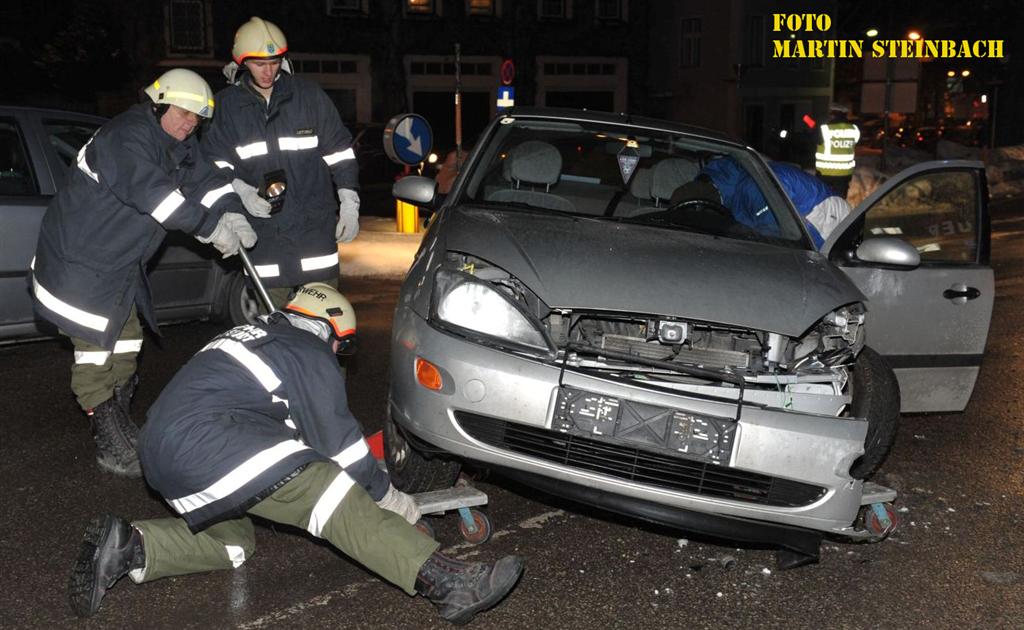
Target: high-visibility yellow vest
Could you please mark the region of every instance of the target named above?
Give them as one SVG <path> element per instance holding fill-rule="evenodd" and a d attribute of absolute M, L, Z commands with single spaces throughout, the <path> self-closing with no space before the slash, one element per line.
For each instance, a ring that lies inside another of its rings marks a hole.
<path fill-rule="evenodd" d="M 855 124 L 847 122 L 821 124 L 820 129 L 822 141 L 818 144 L 815 155 L 816 161 L 816 169 L 821 175 L 830 176 L 851 176 L 855 166 L 855 147 L 860 137 L 860 131 Z"/>

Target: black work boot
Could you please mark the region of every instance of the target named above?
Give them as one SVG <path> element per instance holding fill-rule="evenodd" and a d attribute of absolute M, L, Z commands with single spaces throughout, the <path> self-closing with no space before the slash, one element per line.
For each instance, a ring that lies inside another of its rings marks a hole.
<path fill-rule="evenodd" d="M 492 564 L 477 562 L 465 562 L 449 558 L 436 552 L 431 555 L 420 569 L 415 584 L 415 590 L 437 606 L 442 617 L 456 625 L 466 624 L 478 613 L 493 607 L 511 591 L 523 571 L 524 559 L 519 556 L 507 556 Z"/>
<path fill-rule="evenodd" d="M 72 569 L 69 584 L 69 600 L 74 613 L 80 617 L 88 617 L 96 613 L 105 594 L 118 580 L 134 569 L 145 568 L 145 557 L 142 534 L 125 520 L 106 513 L 94 520 L 87 530 Z"/>
<path fill-rule="evenodd" d="M 119 417 L 120 425 L 125 436 L 134 449 L 137 443 L 138 433 L 138 426 L 132 418 L 130 408 L 131 402 L 139 382 L 139 378 L 137 374 L 133 374 L 126 383 L 114 387 L 113 394 L 113 398 L 123 412 Z"/>
<path fill-rule="evenodd" d="M 119 404 L 112 397 L 87 412 L 92 424 L 93 437 L 97 448 L 97 463 L 103 469 L 114 474 L 136 479 L 142 476 L 141 468 L 138 458 L 134 439 L 130 437 L 125 429 L 125 422 L 131 422 L 123 417 L 123 412 Z"/>

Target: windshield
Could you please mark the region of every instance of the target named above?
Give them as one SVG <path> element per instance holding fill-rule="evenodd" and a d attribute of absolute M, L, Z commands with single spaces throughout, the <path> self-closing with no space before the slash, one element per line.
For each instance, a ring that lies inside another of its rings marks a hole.
<path fill-rule="evenodd" d="M 565 214 L 618 223 L 628 223 L 806 248 L 807 242 L 793 212 L 755 154 L 748 150 L 686 134 L 625 125 L 535 117 L 503 118 L 491 131 L 467 176 L 467 183 L 458 202 L 519 211 Z"/>

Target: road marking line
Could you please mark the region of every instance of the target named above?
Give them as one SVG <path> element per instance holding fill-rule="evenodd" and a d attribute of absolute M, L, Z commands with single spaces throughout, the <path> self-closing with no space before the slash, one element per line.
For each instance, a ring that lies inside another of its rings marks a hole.
<path fill-rule="evenodd" d="M 355 596 L 364 588 L 382 583 L 375 579 L 348 584 L 342 589 L 327 592 L 286 608 L 271 612 L 256 619 L 237 626 L 241 630 L 250 630 L 262 628 L 277 627 L 283 622 L 310 609 L 328 605 L 336 598 L 349 598 Z M 562 510 L 553 510 L 521 521 L 512 527 L 494 532 L 492 540 L 515 533 L 517 529 L 542 529 L 553 520 L 564 516 L 573 517 Z M 455 558 L 461 560 L 480 554 L 480 549 L 466 541 L 450 546 L 442 551 L 447 555 L 453 555 L 453 552 L 469 548 L 475 548 Z"/>
<path fill-rule="evenodd" d="M 374 579 L 348 584 L 342 589 L 315 596 L 303 602 L 264 615 L 252 621 L 241 624 L 237 627 L 241 630 L 247 630 L 260 628 L 279 627 L 286 620 L 309 609 L 321 607 L 328 605 L 336 598 L 350 598 L 356 595 L 366 587 L 381 583 L 381 580 Z"/>

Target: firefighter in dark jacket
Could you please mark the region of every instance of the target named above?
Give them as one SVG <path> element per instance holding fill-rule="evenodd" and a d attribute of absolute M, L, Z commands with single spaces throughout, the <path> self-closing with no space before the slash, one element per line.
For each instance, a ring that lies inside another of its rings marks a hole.
<path fill-rule="evenodd" d="M 78 153 L 77 167 L 71 167 L 67 183 L 49 205 L 43 218 L 32 271 L 32 287 L 36 312 L 71 338 L 74 348 L 71 386 L 79 404 L 91 419 L 99 466 L 110 472 L 131 477 L 142 476 L 135 448 L 138 430 L 128 411 L 136 381 L 136 359 L 143 340 L 138 314 L 157 330 L 145 267 L 170 230 L 179 230 L 211 244 L 225 256 L 237 253 L 239 246 L 251 246 L 257 237 L 245 218 L 241 203 L 227 179 L 203 157 L 193 133 L 201 120 L 212 116 L 215 102 L 207 82 L 190 70 L 176 69 L 166 72 L 144 90 L 151 102 L 136 105 L 104 125 Z"/>
<path fill-rule="evenodd" d="M 354 240 L 359 228 L 358 170 L 350 133 L 342 123 L 335 105 L 318 85 L 292 75 L 285 55 L 289 48 L 283 32 L 274 24 L 254 16 L 236 31 L 232 52 L 234 61 L 224 68 L 231 85 L 218 93 L 218 115 L 203 139 L 203 146 L 217 166 L 232 174 L 235 189 L 252 216 L 259 241 L 250 255 L 276 306 L 282 305 L 293 287 L 318 280 L 338 287 L 339 265 L 337 244 Z"/>
<path fill-rule="evenodd" d="M 523 568 L 523 559 L 511 555 L 493 564 L 457 561 L 437 553 L 438 544 L 411 525 L 421 516 L 413 498 L 395 489 L 370 452 L 358 424 L 347 407 L 344 378 L 334 353 L 344 353 L 354 345 L 355 317 L 350 304 L 340 293 L 322 282 L 302 286 L 288 305 L 256 324 L 237 327 L 214 338 L 179 371 L 152 406 L 140 436 L 139 450 L 146 479 L 181 517 L 128 522 L 108 514 L 95 520 L 87 532 L 70 579 L 70 602 L 75 613 L 83 617 L 95 614 L 106 591 L 125 574 L 138 584 L 169 576 L 237 567 L 252 555 L 256 544 L 250 515 L 298 527 L 329 543 L 410 594 L 422 594 L 438 606 L 442 617 L 459 624 L 499 602 L 514 586 Z"/>

